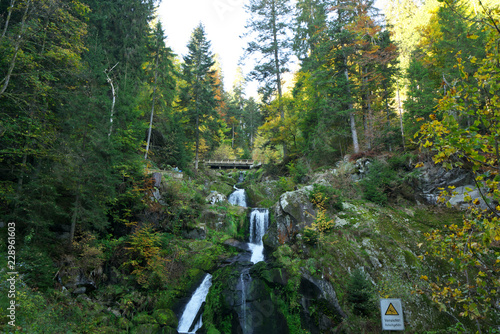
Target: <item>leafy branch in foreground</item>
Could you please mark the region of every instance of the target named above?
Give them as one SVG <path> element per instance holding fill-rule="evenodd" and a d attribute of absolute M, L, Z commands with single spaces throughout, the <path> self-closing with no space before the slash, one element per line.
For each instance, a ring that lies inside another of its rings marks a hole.
<path fill-rule="evenodd" d="M 460 70 L 463 80 L 455 85 L 439 102 L 435 115 L 429 115 L 432 121 L 423 125 L 420 131 L 420 139 L 421 147 L 431 149 L 434 153 L 434 162 L 443 164 L 444 168 L 469 168 L 473 171 L 477 188 L 482 198 L 473 199 L 467 192 L 464 199 L 469 202 L 469 208 L 464 216 L 462 224 L 453 224 L 425 235 L 430 244 L 426 255 L 433 254 L 450 265 L 451 271 L 449 277 L 437 277 L 433 280 L 425 275 L 420 278 L 430 283 L 427 292 L 443 311 L 451 312 L 457 311 L 459 316 L 468 318 L 476 322 L 477 329 L 481 333 L 481 327 L 489 328 L 500 320 L 500 314 L 497 304 L 500 297 L 500 204 L 499 176 L 500 160 L 499 144 L 500 132 L 500 57 L 499 47 L 500 35 L 496 30 L 490 29 L 488 42 L 486 46 L 486 58 L 480 62 L 473 58 L 468 61 L 479 64 L 478 70 L 473 74 L 475 80 L 467 81 L 468 75 L 464 69 L 464 61 L 458 52 L 456 67 Z M 444 189 L 439 201 L 445 203 L 451 194 Z"/>

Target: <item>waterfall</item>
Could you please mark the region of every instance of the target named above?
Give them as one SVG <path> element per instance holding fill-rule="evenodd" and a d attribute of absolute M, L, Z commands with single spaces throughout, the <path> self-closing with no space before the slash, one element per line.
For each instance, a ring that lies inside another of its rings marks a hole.
<path fill-rule="evenodd" d="M 237 189 L 232 193 L 229 196 L 228 200 L 230 204 L 236 205 L 244 207 L 247 207 L 247 203 L 245 190 L 243 189 L 239 189 L 235 187 L 233 188 Z"/>
<path fill-rule="evenodd" d="M 237 182 L 240 183 L 242 183 L 244 181 L 245 177 L 245 172 L 241 171 L 240 172 L 239 177 Z"/>
<path fill-rule="evenodd" d="M 246 289 L 244 279 L 244 273 L 242 273 L 240 277 L 241 282 L 242 298 L 242 309 L 243 317 L 242 321 L 243 325 L 243 331 L 245 334 L 246 330 L 246 323 L 247 319 L 246 314 Z"/>
<path fill-rule="evenodd" d="M 242 330 L 243 334 L 252 334 L 251 324 L 249 324 L 250 318 L 247 317 L 247 302 L 246 304 L 247 296 L 247 290 L 251 283 L 251 277 L 248 269 L 241 272 L 240 279 L 241 296 L 242 302 L 241 307 L 242 311 L 242 315 L 240 321 L 241 327 L 242 325 Z"/>
<path fill-rule="evenodd" d="M 264 253 L 263 255 L 264 248 L 263 244 L 262 239 L 268 227 L 269 223 L 269 209 L 256 208 L 251 210 L 250 217 L 250 238 L 249 247 L 252 251 L 251 262 L 256 263 L 264 260 Z"/>
<path fill-rule="evenodd" d="M 198 322 L 192 326 L 200 309 L 202 305 L 205 300 L 210 288 L 212 284 L 212 275 L 207 274 L 204 279 L 200 285 L 196 290 L 187 304 L 183 312 L 178 325 L 177 331 L 180 333 L 195 333 L 202 325 L 201 315 Z"/>

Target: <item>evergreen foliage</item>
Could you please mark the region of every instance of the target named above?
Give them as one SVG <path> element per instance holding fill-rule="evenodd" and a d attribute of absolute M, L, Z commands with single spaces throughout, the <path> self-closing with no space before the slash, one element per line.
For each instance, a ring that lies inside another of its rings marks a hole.
<path fill-rule="evenodd" d="M 189 53 L 184 57 L 183 72 L 183 78 L 187 84 L 182 89 L 180 94 L 181 102 L 181 106 L 186 112 L 187 122 L 191 125 L 195 144 L 194 152 L 195 156 L 195 169 L 198 169 L 200 151 L 201 139 L 210 140 L 210 136 L 217 133 L 216 109 L 218 101 L 216 97 L 216 84 L 214 78 L 215 73 L 213 67 L 215 63 L 210 48 L 210 43 L 206 38 L 204 27 L 201 24 L 195 28 L 188 44 Z"/>
<path fill-rule="evenodd" d="M 376 308 L 374 301 L 374 295 L 373 288 L 371 284 L 366 277 L 365 273 L 358 268 L 353 271 L 350 277 L 349 282 L 347 288 L 347 300 L 352 306 L 352 310 L 355 315 L 365 316 L 369 316 L 375 312 Z"/>

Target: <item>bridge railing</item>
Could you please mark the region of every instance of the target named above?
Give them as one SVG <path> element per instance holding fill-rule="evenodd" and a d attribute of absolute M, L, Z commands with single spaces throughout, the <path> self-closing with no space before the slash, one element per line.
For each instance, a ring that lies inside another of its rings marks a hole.
<path fill-rule="evenodd" d="M 206 164 L 226 164 L 224 163 L 231 164 L 246 164 L 250 165 L 254 163 L 254 161 L 250 159 L 240 159 L 238 160 L 230 159 L 214 160 L 211 159 L 207 160 L 202 161 Z"/>

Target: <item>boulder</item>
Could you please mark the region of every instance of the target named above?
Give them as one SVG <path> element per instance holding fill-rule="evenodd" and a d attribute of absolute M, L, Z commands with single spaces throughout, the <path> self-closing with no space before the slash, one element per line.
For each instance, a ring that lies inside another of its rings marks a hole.
<path fill-rule="evenodd" d="M 243 251 L 250 251 L 248 244 L 249 243 L 244 242 L 234 239 L 231 238 L 224 241 L 223 243 L 228 246 L 231 246 Z"/>
<path fill-rule="evenodd" d="M 216 191 L 212 191 L 209 196 L 206 197 L 206 202 L 209 204 L 213 205 L 220 202 L 224 202 L 228 200 L 227 199 L 226 195 L 223 194 Z"/>
<path fill-rule="evenodd" d="M 351 177 L 354 182 L 360 181 L 361 180 L 367 175 L 369 170 L 369 166 L 372 162 L 372 160 L 368 158 L 360 158 L 354 162 L 354 167 L 352 172 L 351 173 Z"/>
<path fill-rule="evenodd" d="M 296 234 L 313 223 L 316 215 L 316 211 L 313 204 L 309 200 L 309 192 L 313 190 L 313 186 L 307 186 L 298 190 L 284 193 L 273 207 L 271 211 L 274 218 L 263 241 L 266 246 L 275 249 L 281 244 L 292 241 Z"/>
<path fill-rule="evenodd" d="M 156 173 L 153 173 L 152 177 L 154 181 L 154 187 L 159 188 L 161 184 L 162 176 L 162 174 L 158 172 L 154 172 Z"/>
<path fill-rule="evenodd" d="M 196 227 L 189 230 L 183 230 L 182 233 L 182 237 L 187 239 L 204 240 L 206 239 L 206 230 L 200 227 Z"/>

